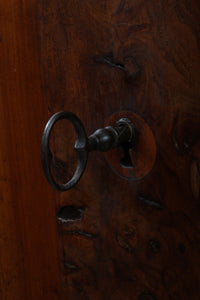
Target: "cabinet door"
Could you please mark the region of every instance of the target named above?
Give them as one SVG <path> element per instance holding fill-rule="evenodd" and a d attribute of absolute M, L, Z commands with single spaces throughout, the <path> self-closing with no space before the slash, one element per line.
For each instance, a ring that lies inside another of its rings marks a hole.
<path fill-rule="evenodd" d="M 199 97 L 199 71 L 200 67 L 199 52 L 199 8 L 198 1 L 175 1 L 109 0 L 105 1 L 83 0 L 41 1 L 39 5 L 41 44 L 41 51 L 47 108 L 49 117 L 57 111 L 64 110 L 73 112 L 83 121 L 88 135 L 97 129 L 114 123 L 121 116 L 132 118 L 138 130 L 138 142 L 134 149 L 130 150 L 131 165 L 127 168 L 120 162 L 124 154 L 122 149 L 113 150 L 105 154 L 94 152 L 90 154 L 86 170 L 80 182 L 72 189 L 66 192 L 55 192 L 60 253 L 64 298 L 79 299 L 200 299 L 200 211 L 199 122 L 200 118 Z M 67 122 L 62 121 L 56 126 L 51 139 L 51 146 L 53 150 L 53 172 L 60 181 L 68 179 L 71 175 L 75 166 L 73 147 L 73 130 Z"/>

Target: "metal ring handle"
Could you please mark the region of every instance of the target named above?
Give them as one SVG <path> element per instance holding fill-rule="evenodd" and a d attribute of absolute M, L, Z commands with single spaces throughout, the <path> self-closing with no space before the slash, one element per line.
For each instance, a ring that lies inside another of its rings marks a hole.
<path fill-rule="evenodd" d="M 42 166 L 46 177 L 50 185 L 56 190 L 65 191 L 73 187 L 80 179 L 85 169 L 87 163 L 88 155 L 88 139 L 83 125 L 79 118 L 75 114 L 66 111 L 62 111 L 55 114 L 50 118 L 45 127 L 42 138 L 41 147 L 41 156 Z M 73 176 L 67 183 L 61 184 L 56 182 L 51 172 L 51 167 L 52 155 L 49 147 L 49 143 L 50 135 L 54 125 L 60 120 L 64 119 L 69 120 L 73 125 L 75 130 L 76 136 L 75 145 L 75 149 L 77 157 L 77 167 L 75 172 Z"/>

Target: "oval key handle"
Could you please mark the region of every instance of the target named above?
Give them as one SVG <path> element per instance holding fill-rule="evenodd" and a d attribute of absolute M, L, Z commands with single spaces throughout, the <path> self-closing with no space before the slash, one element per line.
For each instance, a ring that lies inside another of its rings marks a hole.
<path fill-rule="evenodd" d="M 62 111 L 55 114 L 50 118 L 45 127 L 42 138 L 41 147 L 41 159 L 43 170 L 47 180 L 53 189 L 61 191 L 65 191 L 68 190 L 77 184 L 84 172 L 87 162 L 88 157 L 88 153 L 92 151 L 100 151 L 105 152 L 109 150 L 120 146 L 127 142 L 132 144 L 135 139 L 135 127 L 128 118 L 122 118 L 117 121 L 114 126 L 110 126 L 96 130 L 93 134 L 88 137 L 87 136 L 83 125 L 79 118 L 74 114 L 66 111 Z M 52 153 L 51 153 L 49 144 L 50 136 L 53 127 L 58 121 L 64 119 L 69 121 L 73 124 L 76 134 L 76 138 L 74 147 L 77 157 L 77 167 L 75 172 L 73 176 L 67 183 L 61 184 L 56 182 L 51 171 Z"/>

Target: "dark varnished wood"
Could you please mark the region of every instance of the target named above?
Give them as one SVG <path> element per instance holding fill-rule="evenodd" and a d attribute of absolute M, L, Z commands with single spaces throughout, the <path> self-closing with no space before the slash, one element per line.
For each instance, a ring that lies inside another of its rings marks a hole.
<path fill-rule="evenodd" d="M 1 90 L 0 109 L 0 218 L 0 300 L 53 299 L 61 299 L 60 265 L 59 264 L 55 212 L 54 195 L 48 187 L 43 174 L 40 162 L 40 145 L 42 133 L 47 117 L 44 96 L 43 83 L 40 53 L 40 44 L 37 9 L 36 1 L 29 0 L 23 1 L 18 1 L 7 0 L 0 3 L 0 49 L 1 54 L 0 65 Z"/>
<path fill-rule="evenodd" d="M 136 113 L 148 124 L 154 135 L 157 151 L 156 161 L 150 173 L 139 181 L 125 180 L 115 174 L 107 163 L 103 154 L 91 154 L 87 169 L 81 181 L 74 189 L 64 193 L 56 193 L 56 203 L 57 211 L 65 205 L 65 213 L 60 210 L 58 224 L 64 296 L 74 299 L 200 299 L 200 219 L 199 124 L 200 115 L 199 102 L 199 71 L 200 67 L 199 52 L 199 8 L 198 1 L 122 1 L 94 1 L 90 0 L 79 1 L 75 0 L 59 1 L 40 1 L 39 7 L 41 31 L 41 49 L 46 97 L 49 115 L 61 110 L 71 111 L 78 115 L 86 126 L 89 135 L 97 128 L 103 127 L 113 113 L 124 110 Z M 68 166 L 68 170 L 62 171 L 67 178 L 71 163 L 67 165 L 64 147 L 56 153 L 54 168 L 59 178 L 59 166 Z M 61 145 L 65 131 L 60 126 L 54 141 Z M 72 156 L 73 150 L 69 150 L 68 159 L 73 162 Z"/>

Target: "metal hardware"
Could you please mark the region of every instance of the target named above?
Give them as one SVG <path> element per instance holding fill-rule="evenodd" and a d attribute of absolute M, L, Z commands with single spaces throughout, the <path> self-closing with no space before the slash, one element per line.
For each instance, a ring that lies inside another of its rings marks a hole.
<path fill-rule="evenodd" d="M 114 126 L 110 126 L 96 130 L 93 134 L 88 137 L 87 136 L 83 125 L 79 118 L 74 114 L 66 111 L 62 111 L 55 114 L 50 118 L 45 127 L 42 138 L 41 147 L 41 158 L 43 170 L 47 180 L 53 189 L 54 188 L 56 190 L 65 191 L 73 187 L 80 179 L 84 172 L 87 162 L 88 157 L 88 153 L 92 151 L 100 151 L 105 152 L 109 150 L 124 145 L 122 144 L 128 142 L 133 144 L 135 137 L 135 127 L 128 118 L 124 118 L 119 119 Z M 52 129 L 56 122 L 63 119 L 67 119 L 73 124 L 75 131 L 76 135 L 76 139 L 74 147 L 77 157 L 77 167 L 75 172 L 73 176 L 67 183 L 63 184 L 56 182 L 52 174 L 51 169 L 52 154 L 50 150 L 49 143 L 50 136 Z"/>

